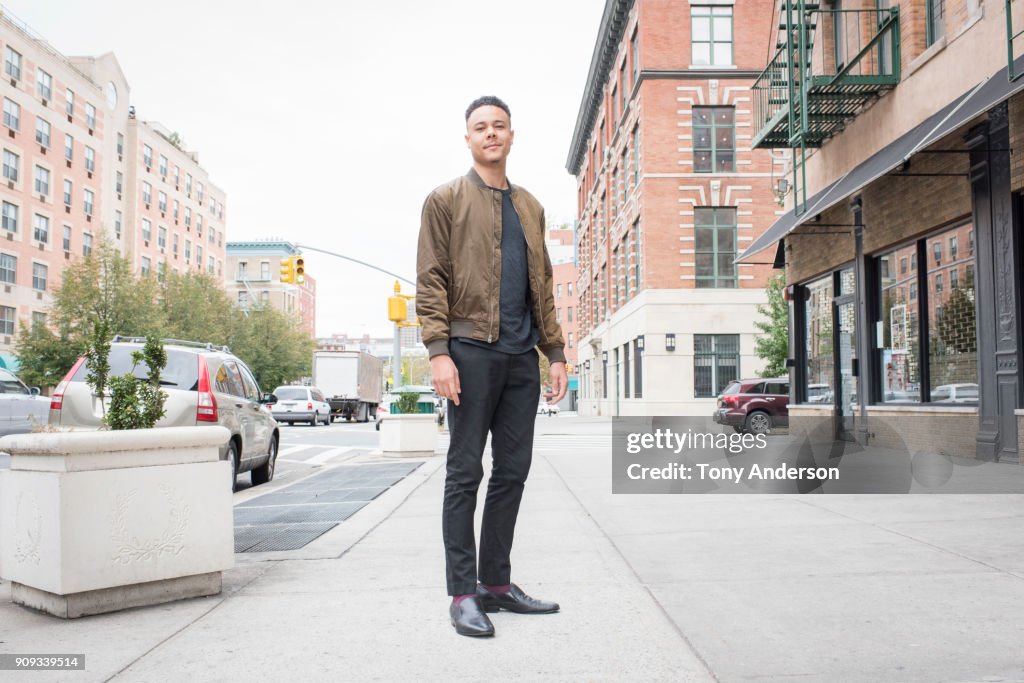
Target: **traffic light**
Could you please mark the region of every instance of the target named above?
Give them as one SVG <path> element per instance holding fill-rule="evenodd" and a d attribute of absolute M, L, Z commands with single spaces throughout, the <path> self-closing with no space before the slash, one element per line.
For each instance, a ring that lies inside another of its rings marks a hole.
<path fill-rule="evenodd" d="M 295 283 L 295 266 L 293 257 L 290 257 L 280 260 L 280 281 L 283 283 Z"/>
<path fill-rule="evenodd" d="M 305 280 L 304 273 L 304 258 L 301 256 L 292 257 L 293 265 L 293 281 L 298 284 L 303 284 Z"/>

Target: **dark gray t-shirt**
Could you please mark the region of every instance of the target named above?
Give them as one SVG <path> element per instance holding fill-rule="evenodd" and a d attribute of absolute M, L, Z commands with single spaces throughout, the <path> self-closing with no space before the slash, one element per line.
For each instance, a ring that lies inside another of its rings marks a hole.
<path fill-rule="evenodd" d="M 459 337 L 460 341 L 509 354 L 520 354 L 532 350 L 538 342 L 540 337 L 533 318 L 529 285 L 527 247 L 524 231 L 511 199 L 511 190 L 502 190 L 502 222 L 499 338 L 492 343 Z"/>

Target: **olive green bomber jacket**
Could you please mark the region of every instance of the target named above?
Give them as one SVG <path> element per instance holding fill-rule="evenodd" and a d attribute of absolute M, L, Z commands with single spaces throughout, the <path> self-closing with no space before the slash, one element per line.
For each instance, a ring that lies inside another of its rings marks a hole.
<path fill-rule="evenodd" d="M 418 246 L 416 312 L 422 327 L 422 338 L 430 357 L 448 354 L 448 342 L 451 337 L 466 337 L 490 343 L 498 339 L 500 320 L 502 200 L 501 192 L 486 185 L 472 168 L 469 173 L 431 191 L 423 205 Z M 512 201 L 523 228 L 527 244 L 529 286 L 534 318 L 540 336 L 538 347 L 553 362 L 565 362 L 563 335 L 555 316 L 551 262 L 546 248 L 544 211 L 539 202 L 527 191 L 510 183 Z"/>

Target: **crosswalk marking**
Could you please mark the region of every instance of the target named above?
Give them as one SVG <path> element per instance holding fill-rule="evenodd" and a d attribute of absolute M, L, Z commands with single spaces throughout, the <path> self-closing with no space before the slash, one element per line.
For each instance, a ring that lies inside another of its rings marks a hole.
<path fill-rule="evenodd" d="M 330 460 L 336 457 L 355 450 L 353 447 L 335 447 L 306 460 L 306 464 L 321 465 Z"/>

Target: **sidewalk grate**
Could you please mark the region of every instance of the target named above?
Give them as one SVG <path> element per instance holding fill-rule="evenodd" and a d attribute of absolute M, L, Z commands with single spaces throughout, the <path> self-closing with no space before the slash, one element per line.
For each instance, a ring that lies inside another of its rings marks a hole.
<path fill-rule="evenodd" d="M 349 517 L 420 466 L 422 461 L 356 465 L 342 465 L 277 491 L 254 498 L 234 507 L 235 552 L 259 552 L 293 550 L 303 547 Z"/>

